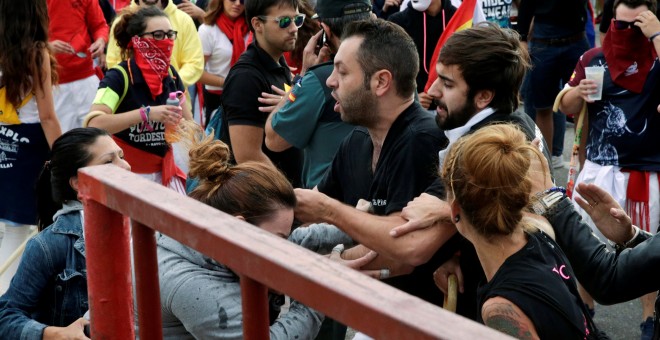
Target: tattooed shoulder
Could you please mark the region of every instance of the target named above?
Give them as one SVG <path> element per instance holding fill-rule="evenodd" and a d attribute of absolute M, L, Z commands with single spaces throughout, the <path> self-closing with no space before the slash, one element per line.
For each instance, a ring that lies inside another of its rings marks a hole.
<path fill-rule="evenodd" d="M 495 329 L 519 339 L 538 339 L 538 335 L 532 322 L 520 309 L 508 300 L 500 297 L 496 297 L 488 300 L 482 307 L 482 317 L 484 324 L 491 328 Z"/>

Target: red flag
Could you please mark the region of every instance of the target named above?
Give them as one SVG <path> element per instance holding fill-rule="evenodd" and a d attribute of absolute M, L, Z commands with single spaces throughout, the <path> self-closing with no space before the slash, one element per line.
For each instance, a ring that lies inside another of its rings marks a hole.
<path fill-rule="evenodd" d="M 483 20 L 483 14 L 479 14 L 481 7 L 480 1 L 476 0 L 464 0 L 459 7 L 447 25 L 440 38 L 435 48 L 431 61 L 429 69 L 429 76 L 423 92 L 427 92 L 430 87 L 437 78 L 438 77 L 435 66 L 442 47 L 448 38 L 455 32 L 463 30 L 472 27 L 473 23 L 477 23 Z"/>

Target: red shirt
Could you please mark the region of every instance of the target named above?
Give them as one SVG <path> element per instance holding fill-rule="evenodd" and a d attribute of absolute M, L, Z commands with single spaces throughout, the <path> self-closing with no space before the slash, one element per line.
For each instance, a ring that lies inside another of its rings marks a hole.
<path fill-rule="evenodd" d="M 99 38 L 103 38 L 107 43 L 109 30 L 106 23 L 100 6 L 97 0 L 47 0 L 48 12 L 50 18 L 49 29 L 50 41 L 59 40 L 71 44 L 77 52 L 85 52 L 88 56 L 81 58 L 73 54 L 65 54 L 61 53 L 55 54 L 57 60 L 60 83 L 67 83 L 85 78 L 95 74 L 91 55 L 88 50 L 91 44 Z"/>

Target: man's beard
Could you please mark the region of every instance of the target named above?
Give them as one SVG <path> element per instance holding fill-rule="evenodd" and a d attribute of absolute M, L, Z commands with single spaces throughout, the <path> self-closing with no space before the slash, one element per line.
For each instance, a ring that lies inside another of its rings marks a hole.
<path fill-rule="evenodd" d="M 377 98 L 370 91 L 370 89 L 362 88 L 351 93 L 350 98 L 341 100 L 341 106 L 344 113 L 340 115 L 342 120 L 350 124 L 362 126 L 369 128 L 374 126 L 377 120 L 376 108 L 377 102 Z"/>
<path fill-rule="evenodd" d="M 467 98 L 464 104 L 461 108 L 453 110 L 449 114 L 447 107 L 442 101 L 436 100 L 437 105 L 447 111 L 447 116 L 443 122 L 437 114 L 436 116 L 436 122 L 439 127 L 443 130 L 450 130 L 466 125 L 469 120 L 476 114 L 477 110 L 475 106 L 473 98 Z"/>

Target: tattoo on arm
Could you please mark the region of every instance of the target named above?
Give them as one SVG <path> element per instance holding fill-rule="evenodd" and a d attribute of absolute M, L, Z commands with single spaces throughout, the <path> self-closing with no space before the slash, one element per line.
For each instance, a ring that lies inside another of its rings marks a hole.
<path fill-rule="evenodd" d="M 500 331 L 520 339 L 533 339 L 533 335 L 525 321 L 523 323 L 523 318 L 517 311 L 513 309 L 512 305 L 507 303 L 493 303 L 484 308 L 482 312 L 482 317 L 486 326 Z"/>

